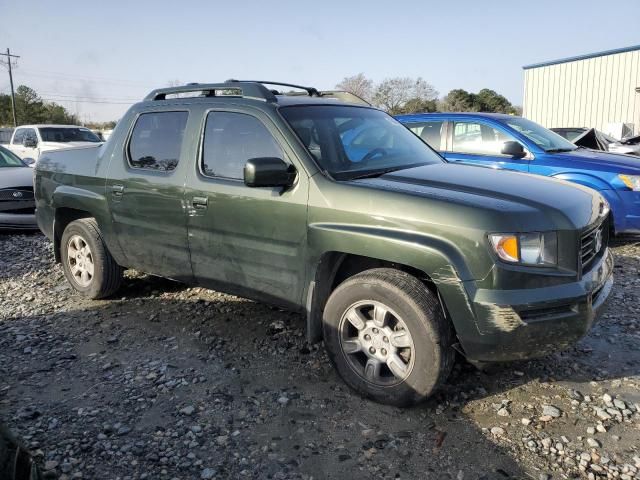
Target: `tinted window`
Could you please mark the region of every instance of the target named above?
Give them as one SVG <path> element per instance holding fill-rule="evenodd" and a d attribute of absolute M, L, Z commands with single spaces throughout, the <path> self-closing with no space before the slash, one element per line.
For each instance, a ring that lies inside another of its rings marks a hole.
<path fill-rule="evenodd" d="M 261 121 L 250 115 L 238 113 L 222 112 L 210 112 L 207 117 L 204 135 L 202 162 L 202 170 L 205 175 L 237 179 L 244 179 L 243 170 L 247 160 L 260 157 L 272 157 L 283 158 L 284 154 L 274 138 Z"/>
<path fill-rule="evenodd" d="M 433 121 L 429 122 L 413 123 L 408 125 L 409 129 L 418 136 L 420 137 L 433 148 L 437 150 L 442 150 L 441 137 L 444 121 Z"/>
<path fill-rule="evenodd" d="M 8 150 L 4 148 L 0 147 L 0 167 L 26 167 L 26 165 L 14 154 Z"/>
<path fill-rule="evenodd" d="M 404 169 L 420 165 L 439 163 L 443 160 L 400 123 L 385 113 L 375 109 L 337 105 L 335 106 L 298 106 L 284 107 L 279 110 L 306 147 L 323 169 L 328 171 L 336 180 L 346 180 L 364 176 L 381 174 L 387 171 Z"/>
<path fill-rule="evenodd" d="M 469 153 L 488 155 L 500 155 L 506 141 L 513 141 L 514 138 L 488 125 L 476 122 L 454 122 L 453 141 L 452 149 L 454 152 Z"/>
<path fill-rule="evenodd" d="M 71 142 L 92 142 L 96 143 L 102 140 L 87 128 L 59 127 L 44 127 L 40 129 L 40 134 L 43 141 L 64 143 Z"/>
<path fill-rule="evenodd" d="M 26 129 L 17 129 L 13 138 L 13 140 L 12 144 L 22 144 L 25 136 Z"/>
<path fill-rule="evenodd" d="M 25 129 L 24 137 L 25 141 L 27 139 L 37 142 L 37 135 L 35 130 L 33 129 Z"/>
<path fill-rule="evenodd" d="M 189 112 L 158 112 L 156 113 L 146 113 L 139 116 L 134 127 L 129 144 L 129 160 L 132 167 L 143 168 L 164 171 L 170 171 L 176 168 L 179 161 L 184 132 Z"/>

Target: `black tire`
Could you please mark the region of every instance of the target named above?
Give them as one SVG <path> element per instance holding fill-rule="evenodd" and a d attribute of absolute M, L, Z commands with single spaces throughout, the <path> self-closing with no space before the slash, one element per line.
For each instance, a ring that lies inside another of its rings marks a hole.
<path fill-rule="evenodd" d="M 380 268 L 366 271 L 347 279 L 332 292 L 325 306 L 323 317 L 323 331 L 325 344 L 330 359 L 339 374 L 349 386 L 362 395 L 381 403 L 402 407 L 420 403 L 430 396 L 449 376 L 455 359 L 454 333 L 449 321 L 444 316 L 437 297 L 419 280 L 408 273 L 388 268 Z M 378 302 L 401 317 L 413 341 L 412 367 L 405 378 L 392 385 L 376 384 L 368 380 L 353 366 L 354 362 L 343 349 L 342 319 L 353 306 L 366 301 Z"/>
<path fill-rule="evenodd" d="M 103 241 L 100 230 L 94 218 L 84 218 L 69 223 L 63 232 L 60 244 L 60 253 L 65 276 L 73 288 L 82 295 L 91 299 L 99 299 L 108 297 L 117 291 L 122 282 L 123 270 L 114 260 Z M 89 247 L 93 264 L 93 275 L 88 285 L 81 285 L 72 273 L 67 251 L 70 240 L 75 236 L 79 236 Z"/>

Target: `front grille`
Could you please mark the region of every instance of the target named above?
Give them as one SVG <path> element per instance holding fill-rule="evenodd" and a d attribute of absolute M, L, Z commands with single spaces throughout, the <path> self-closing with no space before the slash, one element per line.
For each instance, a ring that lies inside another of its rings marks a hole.
<path fill-rule="evenodd" d="M 0 189 L 0 201 L 14 201 L 33 200 L 34 198 L 33 187 L 17 187 L 15 188 Z"/>
<path fill-rule="evenodd" d="M 605 251 L 608 244 L 608 222 L 604 221 L 599 225 L 588 230 L 581 235 L 580 252 L 580 256 L 581 268 L 583 273 L 589 270 L 597 256 Z"/>
<path fill-rule="evenodd" d="M 25 207 L 27 208 L 12 209 L 8 210 L 4 210 L 0 207 L 0 213 L 9 214 L 26 215 L 31 214 L 35 214 L 35 207 Z"/>

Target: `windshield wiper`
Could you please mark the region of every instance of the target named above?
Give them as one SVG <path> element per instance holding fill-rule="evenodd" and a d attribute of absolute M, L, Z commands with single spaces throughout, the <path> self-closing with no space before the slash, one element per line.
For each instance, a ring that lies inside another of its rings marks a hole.
<path fill-rule="evenodd" d="M 553 149 L 546 149 L 545 152 L 549 153 L 553 153 L 570 152 L 575 150 L 578 148 L 557 148 Z"/>
<path fill-rule="evenodd" d="M 397 171 L 415 167 L 413 166 L 399 166 L 401 167 L 395 166 L 397 167 L 391 167 L 367 172 L 350 178 L 350 180 L 369 178 L 375 178 L 383 175 L 389 173 Z"/>

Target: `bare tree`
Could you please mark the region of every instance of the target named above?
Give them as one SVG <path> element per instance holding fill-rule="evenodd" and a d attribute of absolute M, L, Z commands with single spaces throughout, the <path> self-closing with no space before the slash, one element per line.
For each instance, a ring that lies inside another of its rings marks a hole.
<path fill-rule="evenodd" d="M 372 97 L 373 89 L 373 81 L 369 79 L 362 73 L 358 73 L 357 75 L 343 78 L 343 80 L 336 85 L 336 89 L 352 93 L 365 100 L 370 101 Z"/>
<path fill-rule="evenodd" d="M 386 79 L 376 86 L 373 95 L 373 103 L 391 114 L 408 113 L 407 110 L 413 110 L 415 106 L 436 104 L 433 102 L 437 99 L 438 93 L 433 86 L 420 77 L 413 79 L 409 77 L 396 77 Z"/>

